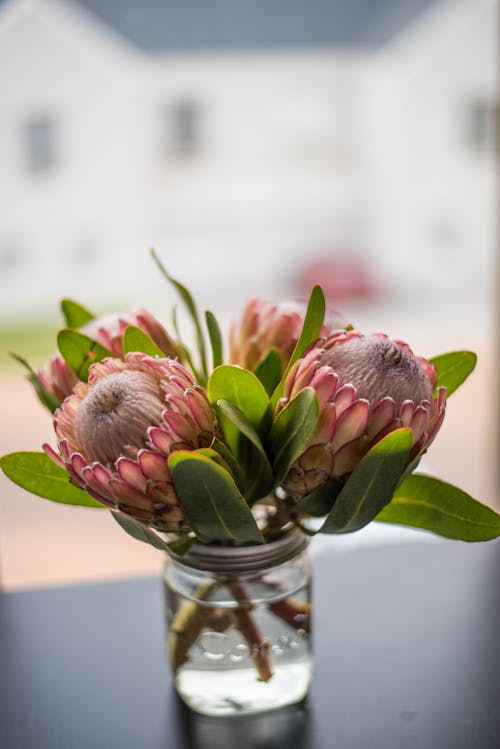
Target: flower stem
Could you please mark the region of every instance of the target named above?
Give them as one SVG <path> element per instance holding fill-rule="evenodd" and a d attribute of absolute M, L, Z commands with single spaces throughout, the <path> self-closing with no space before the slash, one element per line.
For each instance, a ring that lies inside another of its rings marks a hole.
<path fill-rule="evenodd" d="M 311 604 L 291 598 L 286 598 L 281 600 L 268 604 L 268 608 L 277 616 L 284 620 L 288 624 L 295 629 L 304 631 L 309 635 L 311 628 Z"/>
<path fill-rule="evenodd" d="M 254 619 L 250 614 L 252 607 L 251 603 L 242 584 L 236 580 L 227 580 L 226 584 L 235 599 L 239 605 L 233 612 L 238 628 L 245 639 L 249 648 L 250 654 L 258 673 L 260 681 L 268 682 L 273 676 L 269 657 L 270 643 L 263 639 L 262 635 Z"/>
<path fill-rule="evenodd" d="M 223 632 L 227 630 L 233 621 L 232 612 L 218 607 L 209 607 L 201 605 L 195 601 L 185 601 L 179 609 L 170 626 L 168 641 L 168 649 L 171 666 L 175 675 L 181 666 L 189 660 L 189 652 L 204 628 L 212 629 L 218 632 Z M 217 583 L 204 583 L 197 588 L 195 595 L 198 600 L 207 600 L 212 592 L 217 587 Z"/>

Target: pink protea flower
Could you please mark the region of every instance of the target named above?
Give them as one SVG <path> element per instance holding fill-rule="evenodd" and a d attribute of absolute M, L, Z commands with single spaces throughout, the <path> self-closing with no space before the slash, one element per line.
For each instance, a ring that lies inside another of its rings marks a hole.
<path fill-rule="evenodd" d="M 110 351 L 116 358 L 123 358 L 123 337 L 126 329 L 129 325 L 133 325 L 143 330 L 166 356 L 175 357 L 179 355 L 178 347 L 155 317 L 147 309 L 141 308 L 133 312 L 117 315 L 107 315 L 96 318 L 79 329 L 80 332 L 99 343 Z M 57 354 L 50 362 L 46 369 L 38 371 L 37 376 L 42 387 L 60 404 L 73 390 L 78 381 L 77 376 L 65 361 L 61 355 Z"/>
<path fill-rule="evenodd" d="M 293 366 L 286 380 L 283 397 L 278 406 L 278 411 L 305 387 L 314 388 L 319 401 L 320 413 L 310 447 L 298 458 L 285 480 L 284 488 L 291 497 L 297 500 L 315 489 L 331 477 L 343 477 L 349 474 L 370 447 L 392 431 L 401 427 L 410 427 L 413 433 L 410 460 L 423 453 L 434 438 L 444 418 L 446 396 L 444 387 L 439 389 L 438 396 L 434 398 L 437 377 L 434 367 L 422 357 L 416 357 L 406 343 L 391 340 L 384 334 L 365 336 L 356 331 L 339 331 L 321 341 Z"/>
<path fill-rule="evenodd" d="M 109 358 L 90 366 L 88 383 L 79 382 L 72 393 L 55 413 L 54 423 L 59 453 L 46 444 L 43 449 L 55 463 L 68 471 L 73 482 L 103 504 L 128 514 L 141 521 L 163 531 L 178 532 L 185 528 L 183 514 L 177 499 L 167 463 L 167 456 L 175 449 L 194 449 L 210 445 L 217 430 L 217 420 L 201 388 L 195 384 L 187 370 L 177 360 L 153 358 L 139 353 L 126 354 L 125 361 Z"/>
<path fill-rule="evenodd" d="M 271 349 L 277 349 L 281 355 L 283 364 L 288 361 L 299 338 L 306 310 L 305 305 L 299 302 L 291 302 L 273 303 L 263 299 L 256 298 L 249 301 L 244 309 L 241 321 L 233 325 L 230 333 L 229 362 L 253 371 Z M 345 327 L 345 322 L 334 312 L 329 312 L 321 335 L 326 335 L 333 330 Z"/>

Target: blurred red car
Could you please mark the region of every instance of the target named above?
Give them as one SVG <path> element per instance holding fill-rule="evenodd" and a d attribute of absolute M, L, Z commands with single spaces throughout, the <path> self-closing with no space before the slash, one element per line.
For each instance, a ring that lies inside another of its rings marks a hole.
<path fill-rule="evenodd" d="M 298 290 L 301 295 L 307 296 L 315 284 L 321 285 L 326 298 L 335 302 L 351 300 L 362 300 L 369 301 L 379 296 L 380 288 L 369 267 L 358 259 L 354 259 L 343 257 L 321 258 L 312 261 L 303 266 L 297 277 L 297 284 Z"/>

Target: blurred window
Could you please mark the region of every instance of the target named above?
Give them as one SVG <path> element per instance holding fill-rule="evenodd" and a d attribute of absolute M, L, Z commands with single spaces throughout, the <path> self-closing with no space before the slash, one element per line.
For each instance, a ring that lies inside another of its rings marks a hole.
<path fill-rule="evenodd" d="M 167 111 L 167 148 L 169 153 L 174 153 L 184 155 L 192 155 L 199 151 L 201 136 L 200 124 L 201 116 L 201 109 L 199 103 L 190 99 L 185 99 L 174 103 Z"/>
<path fill-rule="evenodd" d="M 27 168 L 32 173 L 40 173 L 47 172 L 53 169 L 57 161 L 57 135 L 55 122 L 50 117 L 44 116 L 37 116 L 30 119 L 25 125 L 23 129 L 25 157 Z"/>
<path fill-rule="evenodd" d="M 476 100 L 470 104 L 467 111 L 466 132 L 467 141 L 475 152 L 493 151 L 498 149 L 500 137 L 499 132 L 500 108 L 498 104 L 485 100 Z"/>

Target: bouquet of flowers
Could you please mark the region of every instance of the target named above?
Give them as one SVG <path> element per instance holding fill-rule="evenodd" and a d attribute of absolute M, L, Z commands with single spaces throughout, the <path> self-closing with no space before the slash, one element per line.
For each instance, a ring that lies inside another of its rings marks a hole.
<path fill-rule="evenodd" d="M 327 311 L 321 287 L 314 287 L 307 305 L 275 304 L 255 298 L 246 305 L 240 321 L 232 326 L 227 351 L 215 316 L 207 310 L 203 321 L 188 290 L 169 275 L 154 252 L 158 267 L 179 294 L 193 322 L 197 347 L 193 351 L 183 342 L 174 313 L 171 334 L 148 312 L 142 309 L 131 314 L 99 318 L 72 300 L 61 302 L 66 326 L 57 336 L 59 354 L 39 373 L 19 357 L 42 403 L 54 413 L 55 445 L 45 444 L 42 452 L 12 453 L 1 458 L 0 467 L 13 482 L 42 497 L 69 504 L 108 508 L 119 524 L 133 537 L 180 557 L 194 544 L 238 547 L 270 543 L 295 528 L 308 535 L 352 533 L 374 520 L 417 527 L 451 538 L 480 542 L 500 535 L 500 516 L 456 487 L 425 474 L 413 473 L 443 423 L 447 399 L 475 368 L 475 354 L 460 350 L 428 360 L 414 354 L 407 344 L 383 334 L 365 335 Z M 173 660 L 180 665 L 187 656 L 185 643 L 182 657 L 174 653 Z M 260 662 L 260 678 L 266 680 L 268 673 Z"/>

